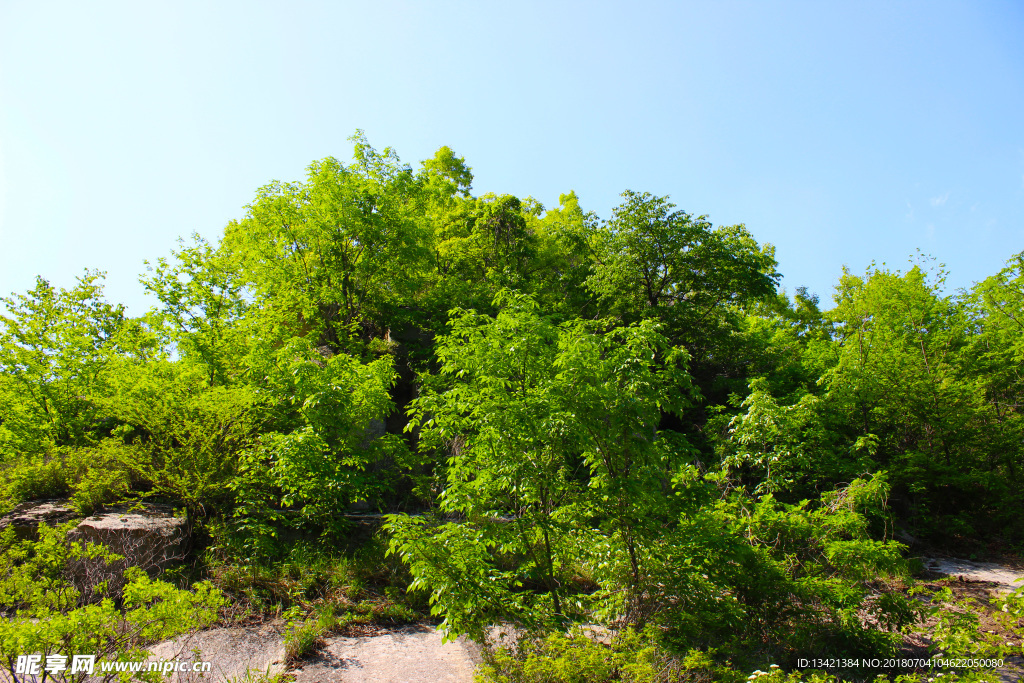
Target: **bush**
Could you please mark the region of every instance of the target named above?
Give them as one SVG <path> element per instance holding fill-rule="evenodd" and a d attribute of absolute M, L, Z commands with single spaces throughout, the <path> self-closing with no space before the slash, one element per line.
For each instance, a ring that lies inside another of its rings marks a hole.
<path fill-rule="evenodd" d="M 693 649 L 683 657 L 675 657 L 661 645 L 659 632 L 651 627 L 640 632 L 630 629 L 624 630 L 605 644 L 577 629 L 567 634 L 556 632 L 541 638 L 528 636 L 520 639 L 514 648 L 499 648 L 487 652 L 486 661 L 479 669 L 475 680 L 479 683 L 604 683 L 608 681 L 621 681 L 633 683 L 739 682 L 744 680 L 744 674 L 716 663 L 708 653 Z"/>
<path fill-rule="evenodd" d="M 75 468 L 78 473 L 71 497 L 72 504 L 82 515 L 87 516 L 103 505 L 119 502 L 127 496 L 131 488 L 133 480 L 131 473 L 133 465 L 138 456 L 136 450 L 117 439 L 105 439 L 95 447 L 78 450 L 75 454 Z"/>
<path fill-rule="evenodd" d="M 75 473 L 68 466 L 67 453 L 54 450 L 43 456 L 37 461 L 22 461 L 10 464 L 5 474 L 9 482 L 7 489 L 8 495 L 15 503 L 28 500 L 52 498 L 65 498 L 70 494 Z"/>
<path fill-rule="evenodd" d="M 52 528 L 40 524 L 38 541 L 16 541 L 13 528 L 6 530 L 0 538 L 0 605 L 14 612 L 13 618 L 0 619 L 0 661 L 9 671 L 14 671 L 16 658 L 22 654 L 63 655 L 69 658 L 74 654 L 95 653 L 98 661 L 133 661 L 147 658 L 145 647 L 148 643 L 211 625 L 224 601 L 223 596 L 207 582 L 196 584 L 191 591 L 181 590 L 165 582 L 152 580 L 138 568 L 126 570 L 127 581 L 120 610 L 109 597 L 95 604 L 81 605 L 82 592 L 73 585 L 69 575 L 72 563 L 83 560 L 112 562 L 120 559 L 102 546 L 93 544 L 70 543 L 65 539 L 71 524 Z M 162 680 L 156 672 L 149 676 L 143 674 L 140 680 Z M 92 586 L 93 591 L 102 593 L 104 586 Z M 110 674 L 104 681 L 114 680 L 118 674 Z"/>
<path fill-rule="evenodd" d="M 47 453 L 32 460 L 26 458 L 9 464 L 6 473 L 9 482 L 6 494 L 12 503 L 39 499 L 68 498 L 81 515 L 87 516 L 102 505 L 119 502 L 129 493 L 133 482 L 131 470 L 137 455 L 133 449 L 116 438 L 108 438 L 94 446 L 54 448 Z"/>

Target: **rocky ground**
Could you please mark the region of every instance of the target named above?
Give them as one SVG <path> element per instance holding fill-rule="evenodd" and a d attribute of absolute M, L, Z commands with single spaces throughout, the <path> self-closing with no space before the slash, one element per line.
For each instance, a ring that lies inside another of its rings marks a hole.
<path fill-rule="evenodd" d="M 1009 591 L 1024 585 L 1024 570 L 1018 569 L 1005 565 L 948 558 L 927 558 L 922 561 L 927 569 L 938 574 L 946 575 L 971 581 L 982 581 L 997 584 L 996 591 L 1001 593 Z"/>
<path fill-rule="evenodd" d="M 258 674 L 264 674 L 269 678 L 285 671 L 282 623 L 258 626 L 215 628 L 160 643 L 152 648 L 150 660 L 206 661 L 211 663 L 212 678 L 209 674 L 203 679 L 192 673 L 177 674 L 167 681 L 175 683 L 190 683 L 201 681 L 230 681 L 237 683 L 258 679 Z"/>
<path fill-rule="evenodd" d="M 958 580 L 951 587 L 959 598 L 967 598 L 980 605 L 989 604 L 992 598 L 1009 592 L 1024 585 L 1024 569 L 1018 564 L 1011 565 L 981 562 L 944 557 L 931 557 L 922 560 L 926 570 L 936 576 L 952 577 Z M 1005 665 L 995 672 L 1000 683 L 1019 683 L 1024 680 L 1024 656 L 1012 655 L 1005 659 Z M 980 623 L 981 628 L 991 633 L 1001 633 L 1001 625 L 982 615 Z M 1019 643 L 1020 651 L 1024 651 L 1024 643 Z"/>
<path fill-rule="evenodd" d="M 440 633 L 429 626 L 413 625 L 369 636 L 357 637 L 329 637 L 319 652 L 303 661 L 292 670 L 297 683 L 472 683 L 475 667 L 480 663 L 480 649 L 476 644 L 463 638 L 445 643 Z"/>
<path fill-rule="evenodd" d="M 430 626 L 412 625 L 393 629 L 384 629 L 362 636 L 328 636 L 317 651 L 294 665 L 288 673 L 295 683 L 472 683 L 475 668 L 481 662 L 479 646 L 463 638 L 444 643 L 441 634 Z M 178 674 L 168 680 L 177 683 L 197 683 L 201 680 L 231 683 L 255 683 L 285 672 L 282 623 L 250 627 L 218 628 L 160 643 L 152 649 L 152 660 L 195 660 L 212 662 L 214 677 L 201 678 L 191 673 Z"/>

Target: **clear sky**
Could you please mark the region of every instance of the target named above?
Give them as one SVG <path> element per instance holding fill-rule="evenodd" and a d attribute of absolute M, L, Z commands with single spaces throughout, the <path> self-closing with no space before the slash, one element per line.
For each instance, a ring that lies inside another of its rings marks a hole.
<path fill-rule="evenodd" d="M 606 219 L 624 189 L 671 195 L 678 207 L 719 224 L 745 223 L 757 240 L 774 244 L 787 290 L 804 284 L 827 302 L 844 264 L 861 273 L 873 260 L 902 268 L 917 248 L 949 266 L 951 287 L 967 286 L 996 272 L 1011 255 L 1024 249 L 1024 4 L 1017 2 L 618 2 L 169 2 L 45 2 L 0 0 L 0 294 L 28 290 L 36 274 L 67 287 L 84 268 L 107 270 L 107 297 L 139 314 L 152 303 L 137 282 L 145 261 L 168 255 L 179 237 L 196 232 L 216 241 L 228 219 L 239 218 L 258 187 L 273 179 L 300 180 L 309 161 L 327 156 L 351 158 L 350 134 L 361 127 L 375 147 L 391 146 L 413 166 L 445 144 L 464 157 L 475 172 L 474 191 L 531 195 L 549 207 L 572 188 L 586 208 Z"/>

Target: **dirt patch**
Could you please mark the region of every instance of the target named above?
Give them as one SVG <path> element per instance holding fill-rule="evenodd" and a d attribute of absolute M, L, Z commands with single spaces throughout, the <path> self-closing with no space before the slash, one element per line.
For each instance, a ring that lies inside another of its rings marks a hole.
<path fill-rule="evenodd" d="M 472 683 L 475 668 L 481 662 L 480 649 L 476 644 L 463 638 L 443 643 L 442 634 L 429 626 L 413 625 L 378 633 L 377 635 L 352 637 L 328 636 L 320 651 L 301 662 L 292 671 L 296 683 Z"/>

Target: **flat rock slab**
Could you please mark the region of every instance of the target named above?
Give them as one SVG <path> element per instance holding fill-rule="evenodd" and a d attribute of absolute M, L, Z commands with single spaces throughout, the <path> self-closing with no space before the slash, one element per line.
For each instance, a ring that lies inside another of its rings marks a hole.
<path fill-rule="evenodd" d="M 174 516 L 174 510 L 170 506 L 153 504 L 145 504 L 131 507 L 112 507 L 103 512 L 87 517 L 75 529 L 90 536 L 101 536 L 122 537 L 128 535 L 152 535 L 168 537 L 175 537 L 180 535 L 186 524 L 185 518 Z"/>
<path fill-rule="evenodd" d="M 150 648 L 150 661 L 169 660 L 211 662 L 211 671 L 200 679 L 207 682 L 244 681 L 248 672 L 255 674 L 267 672 L 270 677 L 285 670 L 283 635 L 279 623 L 254 627 L 215 628 L 162 642 Z M 189 673 L 171 674 L 167 682 L 184 683 L 200 680 L 198 674 Z M 194 652 L 197 648 L 199 652 L 198 658 Z"/>
<path fill-rule="evenodd" d="M 998 678 L 999 683 L 1019 683 L 1024 680 L 1024 657 L 1012 656 L 1004 660 L 1006 666 L 996 669 L 994 673 Z"/>
<path fill-rule="evenodd" d="M 78 516 L 76 512 L 69 504 L 67 500 L 39 500 L 23 503 L 17 506 L 0 520 L 0 532 L 12 525 L 15 529 L 15 533 L 19 539 L 34 539 L 38 537 L 38 527 L 40 523 L 44 523 L 48 526 L 53 527 L 70 521 Z"/>
<path fill-rule="evenodd" d="M 291 672 L 295 677 L 295 683 L 472 683 L 475 668 L 481 662 L 479 646 L 462 638 L 442 644 L 442 634 L 428 626 L 414 625 L 367 637 L 328 637 L 323 648 L 316 654 L 297 664 Z"/>
<path fill-rule="evenodd" d="M 924 562 L 925 567 L 932 571 L 967 580 L 991 582 L 1001 584 L 1000 592 L 1024 586 L 1020 580 L 1024 578 L 1024 572 L 1013 569 L 1002 565 L 949 558 L 926 558 Z"/>

